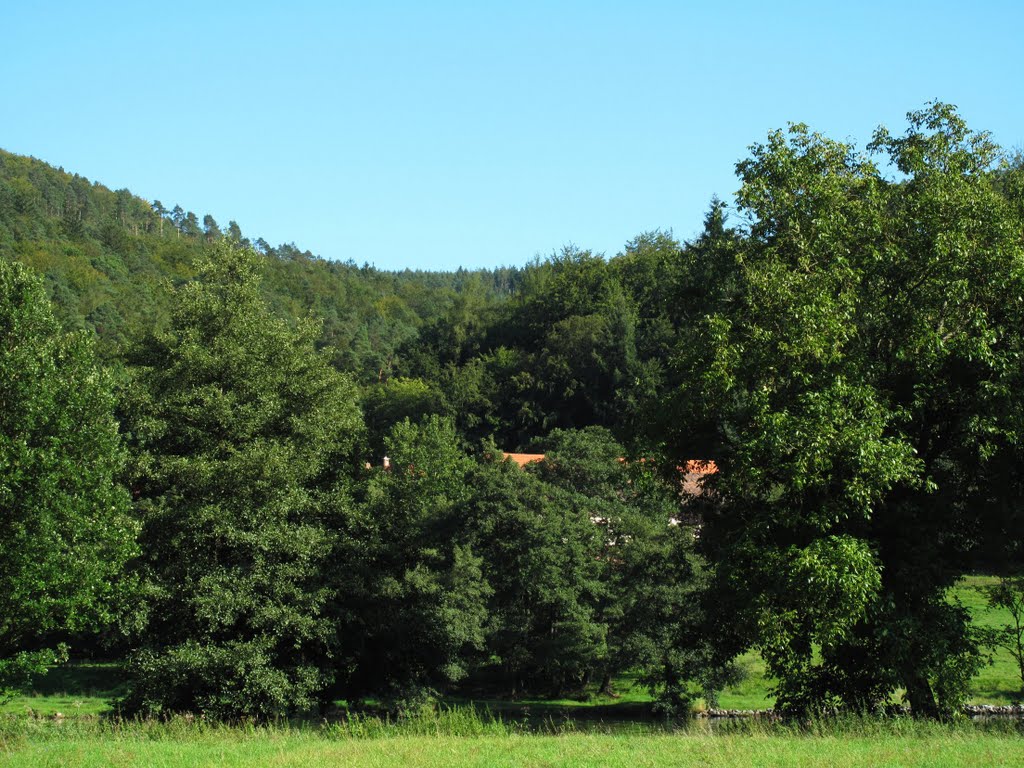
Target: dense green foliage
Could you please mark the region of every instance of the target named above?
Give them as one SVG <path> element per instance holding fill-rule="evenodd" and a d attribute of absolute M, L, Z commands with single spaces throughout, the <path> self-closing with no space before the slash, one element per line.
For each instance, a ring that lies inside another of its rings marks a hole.
<path fill-rule="evenodd" d="M 327 347 L 336 365 L 369 382 L 388 375 L 395 362 L 395 350 L 404 342 L 416 336 L 419 326 L 438 317 L 469 285 L 487 301 L 497 301 L 515 291 L 521 271 L 513 268 L 467 273 L 382 272 L 369 266 L 326 261 L 290 243 L 272 247 L 259 237 L 251 244 L 235 221 L 222 231 L 215 223 L 203 231 L 196 216 L 177 207 L 171 212 L 158 200 L 151 204 L 123 190 L 111 191 L 101 185 L 35 160 L 0 151 L 0 259 L 24 263 L 42 274 L 61 321 L 66 327 L 92 329 L 99 335 L 101 350 L 109 357 L 117 357 L 124 342 L 161 326 L 169 320 L 171 300 L 163 285 L 168 280 L 177 285 L 196 276 L 200 265 L 223 239 L 254 247 L 261 255 L 265 276 L 260 288 L 274 313 L 294 320 L 312 312 L 322 321 L 316 344 Z"/>
<path fill-rule="evenodd" d="M 327 682 L 322 657 L 329 652 L 330 626 L 322 612 L 329 596 L 323 581 L 334 534 L 326 506 L 344 504 L 345 480 L 362 427 L 353 385 L 312 348 L 316 328 L 307 323 L 294 329 L 270 314 L 259 294 L 255 255 L 223 244 L 202 271 L 205 280 L 179 289 L 168 329 L 147 338 L 130 355 L 132 378 L 125 401 L 135 458 L 131 483 L 142 522 L 140 575 L 143 581 L 142 648 L 133 658 L 133 683 L 125 707 L 144 712 L 198 709 L 216 716 L 273 715 L 312 705 Z"/>
<path fill-rule="evenodd" d="M 578 506 L 585 514 L 568 519 L 585 522 L 579 533 L 591 542 L 591 557 L 575 559 L 576 566 L 593 572 L 589 580 L 581 575 L 566 579 L 567 584 L 593 584 L 591 589 L 592 619 L 602 646 L 595 660 L 582 659 L 579 667 L 585 678 L 592 670 L 602 673 L 601 691 L 610 692 L 611 679 L 630 670 L 639 671 L 644 682 L 657 694 L 662 710 L 673 713 L 684 712 L 694 691 L 687 684 L 695 680 L 712 697 L 716 681 L 703 674 L 707 643 L 696 635 L 700 627 L 698 604 L 699 566 L 693 554 L 694 530 L 678 524 L 679 502 L 676 489 L 659 478 L 651 461 L 624 462 L 624 448 L 603 428 L 591 427 L 581 430 L 555 430 L 546 438 L 547 456 L 531 470 L 541 480 L 567 494 L 567 499 L 557 500 L 556 510 Z M 556 655 L 563 660 L 568 655 L 561 651 Z M 542 577 L 535 582 L 551 582 Z"/>
<path fill-rule="evenodd" d="M 472 492 L 465 482 L 471 461 L 459 450 L 452 427 L 435 416 L 416 426 L 407 420 L 394 426 L 384 441 L 392 466 L 372 472 L 365 485 L 365 501 L 352 525 L 347 528 L 337 561 L 341 567 L 339 600 L 342 616 L 338 629 L 344 658 L 351 672 L 340 692 L 350 699 L 373 694 L 406 706 L 465 677 L 476 654 L 483 648 L 488 587 L 482 577 L 479 559 L 461 542 L 458 506 Z"/>
<path fill-rule="evenodd" d="M 702 536 L 705 554 L 717 565 L 718 624 L 731 627 L 736 648 L 757 645 L 778 680 L 780 705 L 799 711 L 840 702 L 859 709 L 877 706 L 900 686 L 919 713 L 953 712 L 981 661 L 965 610 L 945 601 L 945 593 L 981 549 L 1004 561 L 1019 544 L 1021 361 L 1024 264 L 1020 224 L 994 183 L 995 148 L 984 134 L 972 134 L 952 109 L 939 103 L 910 116 L 910 128 L 902 138 L 880 129 L 869 149 L 886 156 L 901 176 L 888 180 L 869 158 L 798 125 L 774 134 L 737 168 L 743 183 L 737 201 L 749 220 L 749 233 L 725 255 L 733 260 L 720 304 L 703 320 L 681 363 L 690 374 L 679 395 L 700 400 L 706 410 L 691 421 L 692 434 L 707 434 L 722 471 L 714 484 L 717 502 Z"/>
<path fill-rule="evenodd" d="M 39 642 L 58 629 L 66 634 L 97 629 L 109 622 L 115 584 L 134 548 L 135 527 L 128 513 L 128 496 L 116 482 L 124 457 L 113 412 L 114 402 L 110 378 L 96 366 L 91 338 L 85 333 L 62 333 L 55 320 L 39 279 L 22 265 L 0 262 L 0 699 L 11 686 L 56 660 L 60 651 Z"/>
<path fill-rule="evenodd" d="M 408 709 L 436 694 L 576 696 L 596 684 L 606 695 L 626 671 L 649 685 L 665 712 L 681 712 L 696 693 L 710 700 L 735 677 L 734 658 L 756 648 L 776 682 L 779 708 L 795 715 L 841 706 L 861 711 L 881 707 L 901 688 L 919 715 L 953 713 L 982 663 L 985 637 L 948 593 L 970 568 L 1009 573 L 1022 567 L 1024 408 L 1024 164 L 967 127 L 953 107 L 937 103 L 911 115 L 904 136 L 879 129 L 865 153 L 796 125 L 773 133 L 738 165 L 737 222 L 713 199 L 700 237 L 683 244 L 664 231 L 641 234 L 611 259 L 572 246 L 521 269 L 389 274 L 244 237 L 240 226 L 111 190 L 30 159 L 0 153 L 0 265 L 12 321 L 40 331 L 9 331 L 3 354 L 3 413 L 4 570 L 9 604 L 0 657 L 9 660 L 96 627 L 118 589 L 127 590 L 116 640 L 133 651 L 127 710 L 269 717 L 348 700 Z M 94 330 L 103 361 L 119 373 L 119 413 L 131 460 L 121 478 L 131 492 L 141 552 L 129 565 L 124 493 L 112 483 L 122 461 L 107 381 L 86 340 Z M 684 480 L 689 459 L 713 459 L 719 469 L 699 482 Z M 533 450 L 547 458 L 523 468 L 501 458 L 501 450 Z M 42 291 L 20 264 L 41 272 L 58 318 Z M 27 475 L 15 452 L 43 451 Z M 53 564 L 72 553 L 86 575 Z"/>

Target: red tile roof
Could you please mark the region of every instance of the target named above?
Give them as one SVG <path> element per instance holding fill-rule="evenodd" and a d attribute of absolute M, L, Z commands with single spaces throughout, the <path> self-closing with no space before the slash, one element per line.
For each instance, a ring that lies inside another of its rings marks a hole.
<path fill-rule="evenodd" d="M 528 464 L 543 461 L 546 454 L 509 453 L 502 451 L 503 459 L 512 459 L 519 467 L 524 467 Z"/>
<path fill-rule="evenodd" d="M 714 461 L 708 460 L 690 460 L 681 466 L 677 466 L 677 470 L 683 475 L 682 489 L 686 495 L 697 496 L 703 494 L 702 481 L 706 476 L 717 474 L 718 468 Z"/>
<path fill-rule="evenodd" d="M 718 467 L 713 460 L 689 460 L 683 465 L 677 465 L 676 470 L 684 476 L 683 483 L 684 489 L 691 493 L 696 494 L 700 493 L 700 486 L 699 481 L 705 476 L 718 473 Z M 502 451 L 503 459 L 512 459 L 519 467 L 524 467 L 529 464 L 539 462 L 544 460 L 546 454 L 510 453 Z M 620 463 L 627 461 L 624 457 L 619 459 Z M 640 462 L 647 461 L 641 457 Z"/>
<path fill-rule="evenodd" d="M 684 466 L 678 466 L 676 470 L 690 474 L 698 474 L 703 475 L 716 474 L 718 470 L 717 466 L 713 460 L 688 460 Z"/>

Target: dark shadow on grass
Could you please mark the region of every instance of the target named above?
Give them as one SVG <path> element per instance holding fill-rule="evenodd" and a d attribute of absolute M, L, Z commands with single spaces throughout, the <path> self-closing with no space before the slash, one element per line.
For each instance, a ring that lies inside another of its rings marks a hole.
<path fill-rule="evenodd" d="M 1024 702 L 1024 693 L 1019 687 L 996 685 L 994 686 L 976 687 L 972 689 L 972 700 L 976 700 L 984 702 L 992 702 L 1009 701 L 1015 704 L 1019 704 Z"/>
<path fill-rule="evenodd" d="M 53 668 L 45 674 L 33 679 L 30 689 L 32 693 L 42 696 L 58 696 L 87 697 L 111 699 L 123 695 L 126 681 L 123 665 L 116 662 L 70 662 Z"/>

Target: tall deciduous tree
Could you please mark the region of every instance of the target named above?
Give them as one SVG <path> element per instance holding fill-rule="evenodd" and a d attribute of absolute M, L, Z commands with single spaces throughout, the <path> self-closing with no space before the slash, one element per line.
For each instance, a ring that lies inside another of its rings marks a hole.
<path fill-rule="evenodd" d="M 484 575 L 492 589 L 488 638 L 489 663 L 486 676 L 513 695 L 526 692 L 560 696 L 567 692 L 579 693 L 588 674 L 607 657 L 606 628 L 600 621 L 602 531 L 590 521 L 590 508 L 583 497 L 544 482 L 509 461 L 496 461 L 478 466 L 470 479 L 474 494 L 466 500 L 467 531 L 483 557 Z"/>
<path fill-rule="evenodd" d="M 330 679 L 331 627 L 323 612 L 330 596 L 322 572 L 333 545 L 332 528 L 325 518 L 325 498 L 338 492 L 362 427 L 353 386 L 314 351 L 315 326 L 304 322 L 296 328 L 269 313 L 259 293 L 259 256 L 222 242 L 199 280 L 176 290 L 174 314 L 167 331 L 145 340 L 133 357 L 136 398 L 128 407 L 136 452 L 134 491 L 144 523 L 141 575 L 145 589 L 143 647 L 132 662 L 132 687 L 124 705 L 138 712 L 196 711 L 218 716 L 273 716 L 312 706 Z"/>
<path fill-rule="evenodd" d="M 711 443 L 689 444 L 683 429 L 672 438 L 678 458 L 713 455 L 722 469 L 713 482 L 719 504 L 702 532 L 702 545 L 718 567 L 716 600 L 727 645 L 759 647 L 779 682 L 779 706 L 797 711 L 838 702 L 859 708 L 877 705 L 901 686 L 917 714 L 937 715 L 955 708 L 979 659 L 965 610 L 946 602 L 945 591 L 970 563 L 970 554 L 994 531 L 1019 542 L 1022 531 L 1007 529 L 1021 491 L 1021 369 L 1024 269 L 1020 222 L 994 184 L 996 149 L 985 134 L 972 133 L 951 106 L 936 103 L 911 115 L 903 137 L 879 130 L 869 148 L 893 164 L 900 176 L 889 179 L 867 156 L 798 125 L 774 133 L 737 167 L 742 183 L 737 205 L 749 217 L 746 237 L 723 254 L 733 256 L 723 289 L 696 337 L 679 356 L 677 369 L 689 373 L 674 402 L 689 402 L 691 435 L 717 436 Z"/>
<path fill-rule="evenodd" d="M 490 591 L 481 574 L 481 560 L 464 541 L 458 504 L 472 492 L 466 481 L 472 463 L 460 449 L 452 425 L 434 415 L 415 425 L 407 419 L 393 426 L 384 440 L 390 466 L 375 468 L 367 483 L 365 506 L 347 529 L 339 551 L 348 567 L 335 573 L 341 583 L 338 615 L 342 661 L 350 672 L 339 691 L 351 700 L 371 695 L 397 708 L 409 707 L 465 677 L 483 646 L 487 596 Z"/>
<path fill-rule="evenodd" d="M 27 268 L 0 260 L 0 695 L 56 659 L 60 653 L 31 644 L 38 637 L 56 630 L 74 632 L 92 629 L 109 618 L 108 611 L 122 567 L 134 550 L 135 527 L 130 517 L 127 492 L 114 481 L 123 464 L 110 380 L 94 360 L 92 339 L 85 333 L 61 333 L 41 282 Z"/>

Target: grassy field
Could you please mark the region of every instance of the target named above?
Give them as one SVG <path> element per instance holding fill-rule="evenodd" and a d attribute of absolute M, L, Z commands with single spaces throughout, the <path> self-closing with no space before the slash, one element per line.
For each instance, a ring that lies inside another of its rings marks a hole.
<path fill-rule="evenodd" d="M 969 704 L 1008 704 L 1021 702 L 1021 681 L 1016 663 L 1007 650 L 999 649 L 993 655 L 993 663 L 985 668 L 973 679 Z M 763 662 L 756 653 L 747 653 L 737 661 L 746 674 L 741 683 L 723 691 L 720 696 L 720 706 L 727 709 L 761 709 L 771 707 L 774 701 L 770 693 L 770 681 L 765 678 Z M 988 607 L 982 588 L 999 582 L 995 576 L 971 575 L 963 578 L 951 591 L 950 597 L 959 601 L 968 608 L 975 622 L 981 627 L 994 627 L 1011 623 L 1009 612 L 1004 609 L 993 609 Z"/>
<path fill-rule="evenodd" d="M 100 714 L 109 711 L 109 702 L 123 691 L 123 675 L 120 665 L 113 663 L 80 663 L 57 668 L 38 680 L 33 691 L 0 706 L 0 714 L 28 714 L 49 715 L 59 712 L 67 716 Z M 514 701 L 490 700 L 475 702 L 494 711 L 512 715 L 527 710 L 532 717 L 557 719 L 567 717 L 616 720 L 629 719 L 644 709 L 650 698 L 645 688 L 636 684 L 633 676 L 625 675 L 616 682 L 616 697 L 594 695 L 583 701 L 568 699 L 559 700 L 523 699 Z M 970 703 L 1007 704 L 1019 701 L 1021 685 L 1016 664 L 1007 651 L 999 650 L 994 655 L 992 665 L 985 667 L 973 681 Z M 770 695 L 771 681 L 765 678 L 763 662 L 755 652 L 749 652 L 737 660 L 745 675 L 741 682 L 721 692 L 719 706 L 728 709 L 770 709 L 775 699 Z M 994 577 L 973 575 L 964 578 L 951 592 L 951 598 L 960 600 L 970 611 L 980 626 L 996 626 L 1011 621 L 1006 610 L 988 608 L 981 587 L 997 582 Z M 451 704 L 468 704 L 469 700 L 451 699 Z"/>
<path fill-rule="evenodd" d="M 948 726 L 910 721 L 851 721 L 804 728 L 755 723 L 720 729 L 709 728 L 706 721 L 675 731 L 653 729 L 611 732 L 522 733 L 509 726 L 459 713 L 405 724 L 349 725 L 319 728 L 229 728 L 177 723 L 165 724 L 139 723 L 110 727 L 94 719 L 77 722 L 30 721 L 20 717 L 0 725 L 0 761 L 6 768 L 58 766 L 92 767 L 142 765 L 169 768 L 181 766 L 330 766 L 349 765 L 384 766 L 673 766 L 686 765 L 717 766 L 1006 766 L 1021 765 L 1024 743 L 1015 723 L 1004 721 L 981 726 L 966 724 Z"/>
<path fill-rule="evenodd" d="M 0 765 L 9 768 L 139 766 L 173 768 L 188 766 L 359 766 L 627 766 L 631 768 L 690 765 L 709 766 L 1024 766 L 1024 723 L 1011 719 L 941 724 L 906 719 L 833 721 L 799 726 L 753 720 L 727 721 L 700 720 L 671 725 L 650 720 L 647 692 L 626 675 L 617 682 L 617 698 L 593 696 L 586 700 L 528 700 L 480 702 L 452 701 L 458 708 L 396 723 L 358 716 L 338 723 L 281 725 L 266 728 L 225 726 L 181 719 L 169 722 L 122 722 L 100 716 L 123 690 L 123 669 L 116 663 L 86 663 L 58 667 L 36 682 L 35 691 L 0 706 Z M 972 700 L 978 703 L 1008 703 L 1018 699 L 1020 687 L 1016 665 L 1007 653 L 999 653 L 974 681 Z M 754 653 L 738 660 L 746 674 L 742 682 L 720 694 L 720 706 L 732 709 L 760 709 L 772 706 L 763 664 Z M 1009 615 L 988 608 L 980 588 L 996 581 L 988 576 L 965 577 L 950 596 L 968 606 L 979 625 L 991 626 L 1006 622 Z"/>
<path fill-rule="evenodd" d="M 48 674 L 37 679 L 31 691 L 0 705 L 0 714 L 26 714 L 51 715 L 59 712 L 66 716 L 85 715 L 96 715 L 110 711 L 110 701 L 123 693 L 124 678 L 122 666 L 116 663 L 73 663 L 52 669 Z"/>
<path fill-rule="evenodd" d="M 993 654 L 993 663 L 983 669 L 973 681 L 971 703 L 989 703 L 1000 704 L 1017 703 L 1021 701 L 1021 681 L 1018 666 L 1007 650 L 999 649 Z M 973 575 L 964 577 L 953 591 L 954 596 L 970 611 L 975 622 L 981 627 L 994 627 L 1013 623 L 1009 613 L 1006 609 L 990 609 L 980 588 L 998 583 L 997 577 Z"/>

